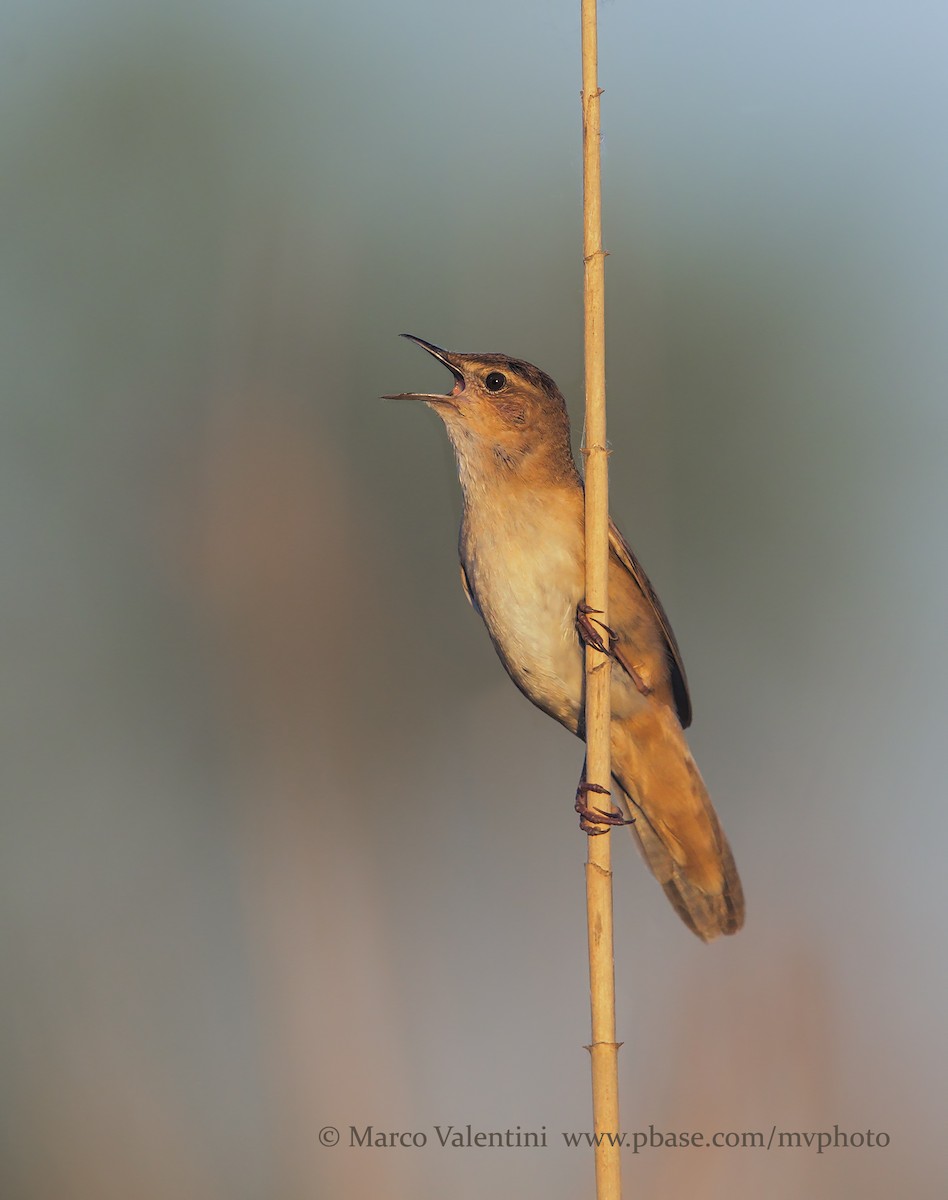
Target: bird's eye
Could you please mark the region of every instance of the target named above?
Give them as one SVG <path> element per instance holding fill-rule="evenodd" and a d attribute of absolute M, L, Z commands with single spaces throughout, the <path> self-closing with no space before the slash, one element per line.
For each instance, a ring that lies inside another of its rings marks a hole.
<path fill-rule="evenodd" d="M 503 389 L 507 382 L 506 376 L 500 372 L 492 371 L 486 377 L 484 382 L 488 391 L 496 393 Z"/>

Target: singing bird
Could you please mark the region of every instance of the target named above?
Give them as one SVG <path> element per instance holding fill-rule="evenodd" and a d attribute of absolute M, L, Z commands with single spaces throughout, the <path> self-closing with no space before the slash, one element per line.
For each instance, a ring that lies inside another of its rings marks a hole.
<path fill-rule="evenodd" d="M 448 394 L 402 393 L 384 398 L 421 400 L 440 416 L 454 449 L 464 499 L 459 541 L 462 586 L 471 604 L 482 619 L 507 673 L 529 700 L 583 739 L 584 640 L 596 639 L 595 618 L 584 605 L 584 490 L 571 450 L 569 421 L 565 401 L 551 377 L 527 362 L 499 354 L 451 353 L 413 335 L 405 334 L 451 371 L 455 386 Z M 663 608 L 642 567 L 619 530 L 609 522 L 609 639 L 613 661 L 611 693 L 611 754 L 615 792 L 646 861 L 684 923 L 704 941 L 740 930 L 745 917 L 742 888 L 730 848 L 684 736 L 693 713 L 679 648 Z M 602 810 L 585 808 L 582 784 L 576 801 L 585 827 L 603 822 Z"/>

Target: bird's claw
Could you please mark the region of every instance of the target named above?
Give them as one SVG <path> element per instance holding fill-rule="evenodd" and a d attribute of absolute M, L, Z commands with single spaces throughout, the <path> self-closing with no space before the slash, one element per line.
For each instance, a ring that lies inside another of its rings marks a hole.
<path fill-rule="evenodd" d="M 577 606 L 576 623 L 578 631 L 582 641 L 606 656 L 611 656 L 617 637 L 615 631 L 600 621 L 594 619 L 596 614 L 601 614 L 601 610 L 593 609 L 582 600 Z M 599 629 L 605 633 L 608 640 L 604 641 Z"/>
<path fill-rule="evenodd" d="M 609 832 L 607 827 L 634 824 L 634 818 L 627 818 L 617 811 L 607 812 L 589 807 L 585 802 L 584 797 L 591 792 L 608 796 L 612 793 L 603 786 L 583 781 L 577 787 L 574 809 L 580 816 L 580 828 L 590 836 L 596 836 Z"/>

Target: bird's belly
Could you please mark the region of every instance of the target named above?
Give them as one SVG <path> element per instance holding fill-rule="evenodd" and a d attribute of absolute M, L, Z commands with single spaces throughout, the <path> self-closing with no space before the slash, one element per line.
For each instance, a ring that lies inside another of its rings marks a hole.
<path fill-rule="evenodd" d="M 583 534 L 581 525 L 551 520 L 549 511 L 519 512 L 516 524 L 510 521 L 500 530 L 462 530 L 462 561 L 475 606 L 481 615 L 504 666 L 516 685 L 532 702 L 574 732 L 580 727 L 584 692 L 584 653 L 576 623 L 577 607 L 585 595 Z M 625 672 L 614 667 L 612 674 L 612 715 L 622 719 L 643 705 L 643 697 Z"/>
<path fill-rule="evenodd" d="M 521 691 L 538 706 L 575 731 L 579 721 L 583 684 L 583 654 L 576 627 L 576 608 L 582 597 L 583 581 L 576 553 L 552 539 L 539 536 L 525 539 L 516 551 L 507 545 L 502 559 L 491 554 L 490 547 L 481 547 L 476 559 L 465 564 L 475 601 L 504 666 Z"/>
<path fill-rule="evenodd" d="M 583 680 L 583 654 L 578 638 L 575 621 L 578 599 L 551 592 L 534 594 L 529 604 L 520 605 L 514 602 L 500 624 L 487 620 L 488 629 L 508 672 L 521 690 L 537 705 L 573 729 L 577 727 L 581 704 Z"/>

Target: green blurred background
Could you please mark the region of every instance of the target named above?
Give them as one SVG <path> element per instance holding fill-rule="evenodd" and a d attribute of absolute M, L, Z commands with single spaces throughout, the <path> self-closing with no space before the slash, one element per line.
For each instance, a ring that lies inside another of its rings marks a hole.
<path fill-rule="evenodd" d="M 592 1158 L 559 1137 L 589 1124 L 582 836 L 571 808 L 582 749 L 511 687 L 458 586 L 455 542 L 460 499 L 444 431 L 431 412 L 377 400 L 382 392 L 443 385 L 443 371 L 395 334 L 408 330 L 453 349 L 511 352 L 551 372 L 581 423 L 581 270 L 578 4 L 296 4 L 7 1 L 0 40 L 3 631 L 4 635 L 0 1191 L 12 1200 L 192 1198 L 591 1196 Z M 936 3 L 645 2 L 601 11 L 612 509 L 659 588 L 683 648 L 697 711 L 691 742 L 729 832 L 749 896 L 746 931 L 707 949 L 685 932 L 623 835 L 616 839 L 616 916 L 624 1128 L 888 1131 L 888 1150 L 650 1151 L 624 1159 L 630 1196 L 944 1196 L 945 822 L 947 336 L 946 8 Z M 548 1128 L 547 1150 L 351 1150 L 349 1124 L 405 1131 L 470 1123 L 481 1129 Z M 316 1134 L 331 1123 L 345 1144 L 324 1149 Z"/>

